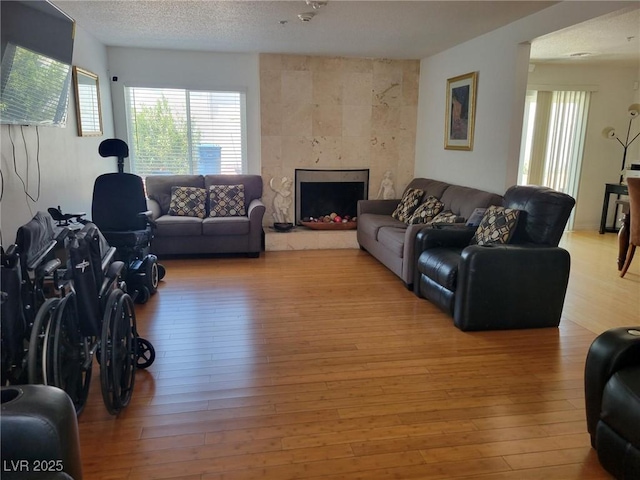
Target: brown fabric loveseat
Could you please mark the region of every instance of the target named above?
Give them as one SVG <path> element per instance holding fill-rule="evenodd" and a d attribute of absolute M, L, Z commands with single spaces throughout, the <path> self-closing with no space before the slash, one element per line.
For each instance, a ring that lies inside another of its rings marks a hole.
<path fill-rule="evenodd" d="M 416 234 L 428 225 L 422 224 L 409 224 L 391 217 L 401 199 L 392 200 L 362 200 L 358 202 L 357 217 L 357 240 L 361 248 L 367 251 L 394 273 L 411 289 L 413 284 L 415 263 L 414 253 Z M 493 204 L 502 205 L 502 197 L 496 194 L 468 187 L 454 185 L 441 181 L 423 178 L 415 178 L 409 183 L 405 192 L 410 188 L 424 191 L 421 202 L 432 196 L 443 202 L 442 212 L 452 212 L 462 222 L 468 219 L 476 208 L 486 208 Z"/>
<path fill-rule="evenodd" d="M 245 253 L 251 257 L 258 257 L 262 248 L 263 229 L 262 224 L 265 208 L 261 200 L 263 189 L 262 177 L 258 175 L 149 175 L 145 180 L 148 206 L 156 226 L 150 250 L 156 255 L 234 253 Z M 244 215 L 220 216 L 210 217 L 212 208 L 209 204 L 209 194 L 211 186 L 228 186 L 231 185 L 244 185 Z M 206 204 L 206 212 L 203 218 L 176 214 L 170 210 L 172 187 L 193 187 L 207 191 Z"/>

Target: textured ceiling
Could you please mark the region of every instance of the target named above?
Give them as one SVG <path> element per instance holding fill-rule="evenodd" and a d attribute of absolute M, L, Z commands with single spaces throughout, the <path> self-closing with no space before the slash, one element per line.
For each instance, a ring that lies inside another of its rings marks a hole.
<path fill-rule="evenodd" d="M 637 3 L 634 7 L 609 14 L 539 38 L 532 42 L 531 57 L 531 63 L 614 63 L 640 67 L 640 9 Z M 572 57 L 572 54 L 589 53 L 584 57 Z"/>
<path fill-rule="evenodd" d="M 56 5 L 76 20 L 80 26 L 108 45 L 230 52 L 252 52 L 420 59 L 441 51 L 547 7 L 557 2 L 525 1 L 343 1 L 333 0 L 316 12 L 316 16 L 308 23 L 301 22 L 296 15 L 314 10 L 303 1 L 198 1 L 181 0 L 129 1 L 53 1 Z"/>
<path fill-rule="evenodd" d="M 315 11 L 302 0 L 277 1 L 151 0 L 82 0 L 64 1 L 52 0 L 56 5 L 77 21 L 78 25 L 109 46 L 122 46 L 227 52 L 252 52 L 422 59 L 558 3 L 541 1 L 360 1 L 330 0 L 327 5 Z M 635 3 L 626 15 L 610 15 L 604 20 L 595 20 L 534 41 L 532 45 L 532 61 L 567 61 L 569 54 L 589 50 L 593 55 L 578 60 L 582 62 L 603 61 L 637 62 L 640 55 L 640 30 L 639 3 Z M 313 11 L 315 16 L 309 23 L 301 22 L 296 15 Z M 636 38 L 626 41 L 630 35 Z"/>

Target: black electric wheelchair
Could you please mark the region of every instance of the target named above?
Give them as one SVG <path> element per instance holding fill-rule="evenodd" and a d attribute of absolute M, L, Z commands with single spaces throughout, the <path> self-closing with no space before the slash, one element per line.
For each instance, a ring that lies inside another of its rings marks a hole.
<path fill-rule="evenodd" d="M 33 218 L 18 229 L 16 243 L 9 246 L 6 251 L 2 247 L 0 265 L 2 294 L 1 317 L 1 365 L 2 385 L 27 383 L 29 363 L 30 341 L 34 324 L 45 325 L 47 320 L 40 315 L 40 309 L 46 302 L 51 290 L 55 290 L 56 274 L 62 263 L 55 255 L 56 246 L 62 242 L 68 231 L 62 229 L 56 229 L 50 216 L 43 212 L 37 212 Z"/>
<path fill-rule="evenodd" d="M 153 235 L 154 224 L 151 218 L 151 213 L 147 208 L 145 193 L 142 178 L 134 174 L 124 173 L 124 159 L 130 154 L 127 144 L 119 139 L 106 139 L 99 146 L 99 153 L 103 158 L 114 156 L 118 158 L 118 173 L 104 174 L 95 179 L 92 204 L 92 222 L 96 224 L 110 245 L 116 248 L 116 259 L 124 262 L 125 268 L 124 278 L 137 303 L 145 303 L 157 291 L 158 282 L 164 278 L 166 271 L 163 265 L 159 264 L 157 257 L 150 252 L 150 246 Z"/>
<path fill-rule="evenodd" d="M 98 357 L 103 401 L 109 413 L 116 414 L 129 403 L 134 388 L 136 368 L 145 368 L 151 364 L 155 355 L 152 345 L 138 336 L 133 301 L 121 279 L 125 263 L 113 260 L 116 249 L 108 245 L 95 224 L 88 222 L 79 230 L 71 231 L 66 240 L 66 250 L 68 257 L 66 279 L 62 297 L 44 304 L 38 314 L 38 318 L 47 319 L 45 329 L 36 320 L 30 342 L 29 377 L 30 383 L 42 383 L 59 387 L 67 393 L 73 402 L 78 414 L 82 411 L 87 399 L 92 374 L 93 358 Z M 140 356 L 138 346 L 141 341 L 145 342 L 149 356 Z"/>

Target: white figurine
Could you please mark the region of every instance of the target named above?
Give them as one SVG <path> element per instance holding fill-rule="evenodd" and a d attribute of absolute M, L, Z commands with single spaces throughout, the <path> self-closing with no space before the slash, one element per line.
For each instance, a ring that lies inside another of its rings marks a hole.
<path fill-rule="evenodd" d="M 274 177 L 270 181 L 270 187 L 276 194 L 273 203 L 274 212 L 273 215 L 275 223 L 291 223 L 290 211 L 292 204 L 291 190 L 292 184 L 292 180 L 287 177 L 283 177 L 278 187 L 274 187 Z"/>
<path fill-rule="evenodd" d="M 377 197 L 379 199 L 395 199 L 395 190 L 393 185 L 392 174 L 391 170 L 387 170 L 384 174 L 383 179 L 381 182 L 379 191 Z"/>

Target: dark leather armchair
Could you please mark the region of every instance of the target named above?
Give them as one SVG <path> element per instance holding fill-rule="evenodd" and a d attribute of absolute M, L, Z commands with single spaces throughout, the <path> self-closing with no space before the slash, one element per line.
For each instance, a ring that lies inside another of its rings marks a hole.
<path fill-rule="evenodd" d="M 611 329 L 598 336 L 590 347 L 585 364 L 585 405 L 588 431 L 591 437 L 591 444 L 597 451 L 599 460 L 603 467 L 618 479 L 640 479 L 640 326 Z"/>
<path fill-rule="evenodd" d="M 532 186 L 512 186 L 505 193 L 502 206 L 521 210 L 517 225 L 509 244 L 470 245 L 476 228 L 443 227 L 439 228 L 426 227 L 418 234 L 416 246 L 414 289 L 416 295 L 425 298 L 453 316 L 455 325 L 462 330 L 484 330 L 551 327 L 559 324 L 569 276 L 570 260 L 569 253 L 558 245 L 575 201 L 572 197 L 546 187 Z"/>
<path fill-rule="evenodd" d="M 72 401 L 64 391 L 56 387 L 41 385 L 18 385 L 1 388 L 0 443 L 0 455 L 2 462 L 2 480 L 83 480 L 82 470 L 78 426 L 75 409 Z"/>

